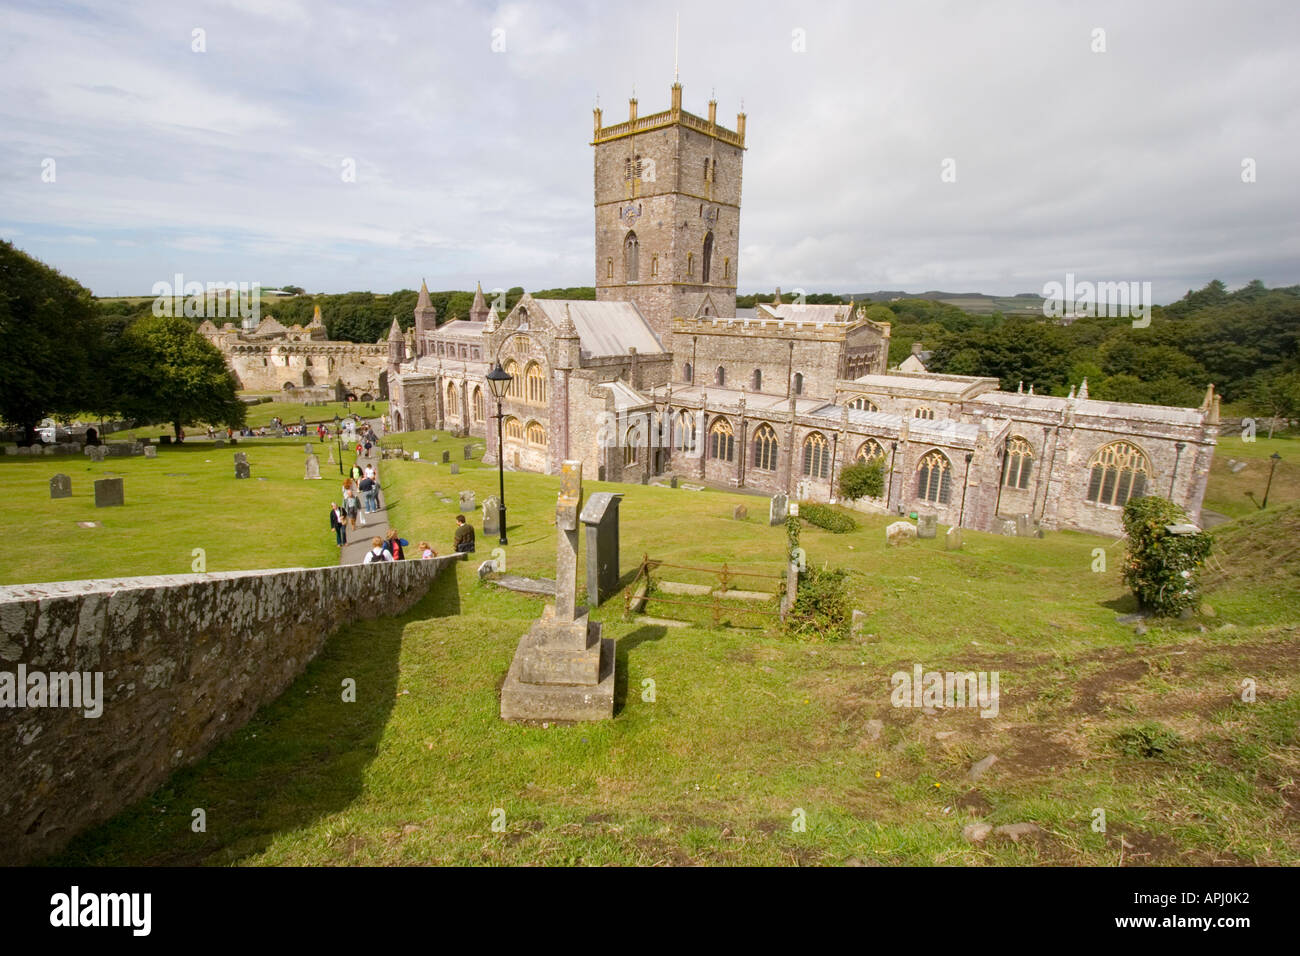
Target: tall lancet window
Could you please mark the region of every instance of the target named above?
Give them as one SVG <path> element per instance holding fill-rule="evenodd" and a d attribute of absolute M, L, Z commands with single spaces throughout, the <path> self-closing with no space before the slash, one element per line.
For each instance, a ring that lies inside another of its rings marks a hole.
<path fill-rule="evenodd" d="M 713 233 L 710 231 L 706 236 L 704 241 L 702 263 L 702 281 L 707 283 L 710 279 L 711 259 L 713 249 L 714 241 Z"/>
<path fill-rule="evenodd" d="M 635 232 L 629 231 L 626 236 L 624 244 L 625 266 L 625 282 L 635 282 L 638 278 L 638 258 L 639 246 Z"/>

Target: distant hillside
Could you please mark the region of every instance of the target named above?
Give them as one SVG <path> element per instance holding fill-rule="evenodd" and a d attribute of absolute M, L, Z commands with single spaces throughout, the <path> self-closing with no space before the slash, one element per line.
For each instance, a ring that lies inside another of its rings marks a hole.
<path fill-rule="evenodd" d="M 887 303 L 894 300 L 911 299 L 924 299 L 954 306 L 974 315 L 990 315 L 997 311 L 1007 315 L 1043 315 L 1043 296 L 1033 293 L 1023 293 L 1012 296 L 995 296 L 974 292 L 955 293 L 933 290 L 917 293 L 898 291 L 878 291 L 847 294 L 844 298 L 859 302 L 870 301 Z"/>

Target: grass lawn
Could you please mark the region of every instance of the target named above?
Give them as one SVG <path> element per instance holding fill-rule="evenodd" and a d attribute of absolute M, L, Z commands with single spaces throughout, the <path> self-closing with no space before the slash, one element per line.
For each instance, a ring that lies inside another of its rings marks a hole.
<path fill-rule="evenodd" d="M 97 464 L 82 456 L 0 456 L 0 480 L 6 489 L 9 507 L 0 510 L 0 534 L 11 543 L 0 555 L 0 583 L 7 584 L 88 578 L 187 573 L 193 568 L 193 549 L 205 549 L 207 572 L 336 564 L 339 556 L 328 522 L 329 503 L 339 494 L 340 481 L 321 448 L 321 481 L 305 481 L 303 439 L 246 439 L 233 446 L 216 447 L 206 440 L 159 447 L 156 458 L 114 457 Z M 123 507 L 95 508 L 94 479 L 122 475 L 126 502 Z M 48 479 L 60 472 L 71 476 L 73 497 L 53 500 L 48 495 Z M 252 479 L 234 479 L 233 452 L 247 453 Z M 78 522 L 99 522 L 100 527 L 82 528 Z"/>
<path fill-rule="evenodd" d="M 870 614 L 864 634 L 841 643 L 793 640 L 764 628 L 669 627 L 624 617 L 622 600 L 611 599 L 593 614 L 617 640 L 619 681 L 614 721 L 545 729 L 499 721 L 497 690 L 519 639 L 544 602 L 479 583 L 474 569 L 495 541 L 438 582 L 423 602 L 401 618 L 365 622 L 341 630 L 286 694 L 196 765 L 178 773 L 153 795 L 80 839 L 53 862 L 72 864 L 500 864 L 705 863 L 1086 864 L 1296 863 L 1300 858 L 1300 651 L 1296 554 L 1279 541 L 1295 541 L 1300 508 L 1271 508 L 1264 514 L 1224 526 L 1203 615 L 1153 626 L 1143 636 L 1114 619 L 1133 607 L 1118 577 L 1122 547 L 1107 539 L 1067 532 L 1023 540 L 967 531 L 964 551 L 947 553 L 939 539 L 886 549 L 881 518 L 858 515 L 860 530 L 839 536 L 806 526 L 801 540 L 810 561 L 851 568 L 852 604 Z M 627 579 L 641 554 L 681 564 L 779 571 L 785 530 L 767 527 L 763 498 L 587 481 L 585 491 L 621 490 L 622 569 Z M 439 463 L 387 462 L 383 475 L 393 520 L 406 537 L 447 548 L 459 490 L 495 493 L 496 470 L 461 458 L 464 441 L 423 433 L 402 438 L 425 459 L 450 448 L 462 474 Z M 507 473 L 510 571 L 553 577 L 555 477 Z M 892 708 L 890 675 L 919 663 L 927 670 L 998 671 L 999 712 L 985 720 L 974 710 Z M 1038 824 L 1036 837 L 966 842 L 961 828 L 973 821 Z M 976 783 L 966 779 L 971 765 L 990 754 L 999 758 Z M 338 689 L 346 676 L 357 680 L 358 703 L 343 704 Z M 189 830 L 194 807 L 207 808 L 207 833 Z M 1238 700 L 1247 676 L 1259 685 L 1254 704 Z M 260 525 L 280 527 L 292 509 L 282 506 Z M 1091 828 L 1098 807 L 1106 813 L 1106 833 Z M 1107 571 L 1092 571 L 1098 547 L 1107 555 Z M 731 518 L 736 503 L 749 505 L 750 520 Z M 689 572 L 664 570 L 659 576 L 687 582 Z"/>
<path fill-rule="evenodd" d="M 1262 503 L 1271 465 L 1270 456 L 1276 452 L 1282 457 L 1275 467 L 1269 498 L 1269 505 L 1300 502 L 1300 436 L 1290 435 L 1269 439 L 1261 432 L 1252 443 L 1235 436 L 1223 436 L 1219 438 L 1211 468 L 1204 507 L 1234 518 L 1253 514 L 1258 511 L 1257 503 Z M 1233 473 L 1229 462 L 1233 460 L 1247 464 L 1239 473 Z M 1253 502 L 1246 492 L 1254 494 Z"/>

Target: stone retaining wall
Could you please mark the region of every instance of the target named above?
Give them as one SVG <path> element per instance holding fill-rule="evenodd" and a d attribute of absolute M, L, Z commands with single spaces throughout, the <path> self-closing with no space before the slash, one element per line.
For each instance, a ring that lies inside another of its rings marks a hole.
<path fill-rule="evenodd" d="M 146 577 L 0 587 L 0 674 L 34 673 L 75 672 L 103 674 L 102 715 L 88 718 L 80 708 L 0 706 L 0 866 L 29 862 L 59 850 L 79 832 L 106 819 L 154 790 L 178 768 L 195 762 L 280 695 L 305 668 L 334 630 L 356 620 L 403 613 L 420 600 L 446 565 L 461 555 L 427 560 L 320 568 Z"/>

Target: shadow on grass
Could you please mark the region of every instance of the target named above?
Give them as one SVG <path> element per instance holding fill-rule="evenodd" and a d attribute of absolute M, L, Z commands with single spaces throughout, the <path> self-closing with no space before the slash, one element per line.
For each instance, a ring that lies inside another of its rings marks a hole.
<path fill-rule="evenodd" d="M 40 865 L 230 865 L 264 851 L 278 836 L 302 829 L 320 818 L 346 809 L 360 795 L 396 698 L 403 626 L 413 621 L 459 614 L 460 604 L 456 573 L 450 568 L 437 578 L 426 597 L 402 616 L 355 622 L 330 637 L 317 657 L 279 699 L 261 708 L 253 719 L 194 766 L 177 772 L 153 794 L 101 825 L 79 836 L 61 853 Z M 355 680 L 355 703 L 343 702 L 344 682 Z M 193 832 L 196 808 L 204 811 L 206 832 Z"/>
<path fill-rule="evenodd" d="M 624 709 L 628 687 L 628 654 L 646 641 L 656 641 L 667 635 L 668 627 L 661 625 L 644 625 L 615 641 L 615 655 L 616 665 L 614 699 L 614 715 L 619 715 Z"/>

